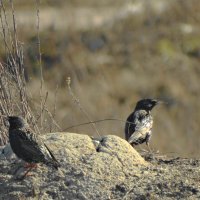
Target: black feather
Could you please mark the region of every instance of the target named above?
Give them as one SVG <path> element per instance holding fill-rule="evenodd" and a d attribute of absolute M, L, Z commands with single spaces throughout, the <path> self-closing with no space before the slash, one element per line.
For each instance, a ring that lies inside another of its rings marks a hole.
<path fill-rule="evenodd" d="M 58 162 L 53 154 L 47 146 L 48 145 L 44 144 L 40 137 L 35 134 L 29 127 L 27 123 L 21 118 L 16 116 L 9 116 L 8 119 L 10 125 L 9 130 L 9 138 L 11 147 L 13 151 L 17 156 L 18 157 L 25 161 L 29 163 L 43 163 L 49 166 L 53 167 L 57 169 L 60 166 Z"/>
<path fill-rule="evenodd" d="M 150 140 L 152 127 L 153 125 L 153 119 L 150 112 L 153 108 L 154 106 L 158 104 L 158 101 L 153 99 L 143 99 L 139 101 L 138 101 L 134 110 L 128 117 L 126 121 L 125 128 L 125 138 L 130 144 L 137 145 L 146 142 L 147 146 L 149 141 Z"/>

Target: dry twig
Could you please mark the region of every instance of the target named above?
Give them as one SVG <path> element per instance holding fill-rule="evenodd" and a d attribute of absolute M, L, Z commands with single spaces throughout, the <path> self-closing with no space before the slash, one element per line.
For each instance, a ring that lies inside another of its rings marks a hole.
<path fill-rule="evenodd" d="M 96 127 L 95 123 L 93 122 L 92 121 L 89 116 L 89 115 L 81 105 L 79 100 L 74 94 L 71 88 L 71 80 L 69 76 L 67 79 L 67 84 L 69 92 L 72 98 L 72 99 L 77 106 L 78 106 L 82 113 L 86 116 L 87 120 L 89 120 L 92 125 L 98 136 L 101 136 L 97 128 Z"/>

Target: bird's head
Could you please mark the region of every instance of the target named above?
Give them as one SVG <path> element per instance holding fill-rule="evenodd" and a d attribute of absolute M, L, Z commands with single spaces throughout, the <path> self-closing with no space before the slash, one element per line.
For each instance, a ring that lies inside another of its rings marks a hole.
<path fill-rule="evenodd" d="M 21 117 L 15 116 L 8 116 L 7 118 L 10 125 L 10 129 L 12 129 L 23 128 L 25 124 L 25 122 Z"/>
<path fill-rule="evenodd" d="M 158 103 L 162 102 L 155 99 L 143 99 L 139 101 L 138 101 L 136 105 L 135 110 L 140 110 L 140 109 L 148 111 L 151 111 L 155 105 L 156 106 Z"/>

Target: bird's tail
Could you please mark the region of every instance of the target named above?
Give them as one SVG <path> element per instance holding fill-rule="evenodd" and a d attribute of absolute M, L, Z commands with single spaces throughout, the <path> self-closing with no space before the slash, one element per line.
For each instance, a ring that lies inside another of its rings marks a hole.
<path fill-rule="evenodd" d="M 55 161 L 48 164 L 51 166 L 57 170 L 58 170 L 59 167 L 61 167 L 60 163 L 57 161 Z"/>
<path fill-rule="evenodd" d="M 57 168 L 61 167 L 60 163 L 59 163 L 51 151 L 46 144 L 44 144 L 49 153 L 50 153 L 52 160 L 48 161 L 47 164 L 47 165 L 51 166 L 56 169 L 59 169 Z"/>

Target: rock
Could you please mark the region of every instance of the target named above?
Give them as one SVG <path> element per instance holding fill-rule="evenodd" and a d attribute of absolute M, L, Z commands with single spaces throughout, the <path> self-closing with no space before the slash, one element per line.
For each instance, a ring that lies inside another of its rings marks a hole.
<path fill-rule="evenodd" d="M 183 199 L 196 199 L 200 198 L 200 186 L 198 183 L 200 176 L 200 160 L 182 159 L 178 158 L 172 159 L 168 158 L 164 159 L 159 155 L 156 159 L 156 154 L 150 159 L 151 163 L 146 162 L 133 147 L 129 145 L 126 141 L 116 136 L 112 135 L 103 136 L 99 138 L 92 138 L 87 135 L 61 132 L 59 133 L 50 133 L 42 136 L 45 142 L 53 152 L 58 161 L 60 162 L 61 166 L 58 170 L 53 169 L 41 163 L 37 169 L 32 170 L 31 175 L 22 180 L 16 180 L 16 172 L 18 175 L 25 170 L 22 166 L 23 162 L 19 163 L 12 163 L 10 160 L 3 158 L 0 163 L 0 199 L 10 199 L 14 200 L 21 199 L 45 199 L 89 200 L 87 199 L 95 200 L 124 199 L 128 200 L 135 199 L 177 199 L 177 194 Z"/>
<path fill-rule="evenodd" d="M 84 135 L 72 133 L 52 133 L 44 136 L 45 143 L 57 154 L 58 159 L 71 164 L 79 162 L 90 162 L 96 166 L 101 161 L 103 166 L 108 162 L 118 163 L 116 164 L 120 165 L 121 161 L 125 167 L 129 168 L 133 166 L 143 165 L 147 165 L 147 163 L 139 154 L 135 149 L 124 140 L 116 136 L 112 135 L 104 136 L 100 138 L 95 138 L 93 139 L 87 135 Z M 97 145 L 98 141 L 100 143 Z"/>
<path fill-rule="evenodd" d="M 9 143 L 6 145 L 4 145 L 6 146 L 1 149 L 0 150 L 0 159 L 5 159 L 3 158 L 7 159 L 11 159 L 16 158 L 15 154 L 13 152 Z"/>
<path fill-rule="evenodd" d="M 53 170 L 42 164 L 41 164 L 39 168 L 33 171 L 34 177 L 26 177 L 25 182 L 35 182 L 34 187 L 38 186 L 33 190 L 37 190 L 43 185 L 47 185 L 43 188 L 42 196 L 49 196 L 48 198 L 56 197 L 58 191 L 61 191 L 61 199 L 85 199 L 109 199 L 111 195 L 111 189 L 116 187 L 121 191 L 125 191 L 125 188 L 120 186 L 120 183 L 124 181 L 127 176 L 140 174 L 140 168 L 149 165 L 125 140 L 113 135 L 104 136 L 100 138 L 93 139 L 87 135 L 61 132 L 59 133 L 50 133 L 42 136 L 45 142 L 53 152 L 58 161 L 61 163 L 61 168 L 57 171 Z M 22 165 L 15 170 L 11 170 L 11 175 L 15 171 L 15 178 L 22 174 Z M 10 149 L 8 144 L 4 149 Z M 9 155 L 12 154 L 9 150 Z"/>

